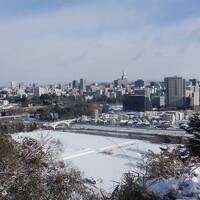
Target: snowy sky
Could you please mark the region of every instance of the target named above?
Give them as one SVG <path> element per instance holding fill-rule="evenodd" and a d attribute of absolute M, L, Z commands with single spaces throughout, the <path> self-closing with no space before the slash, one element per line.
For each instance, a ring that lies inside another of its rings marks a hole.
<path fill-rule="evenodd" d="M 134 80 L 138 78 L 142 78 L 150 80 L 159 80 L 168 75 L 180 75 L 186 78 L 195 77 L 200 79 L 200 0 L 0 0 L 0 84 L 6 84 L 13 80 L 20 82 L 66 82 L 83 77 L 93 81 L 111 81 L 120 76 L 123 70 L 127 72 L 129 80 Z"/>

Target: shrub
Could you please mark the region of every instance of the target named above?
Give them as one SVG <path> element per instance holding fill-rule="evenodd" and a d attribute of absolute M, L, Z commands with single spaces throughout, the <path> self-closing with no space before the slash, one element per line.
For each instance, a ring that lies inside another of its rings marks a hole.
<path fill-rule="evenodd" d="M 144 177 L 141 175 L 129 172 L 129 173 L 124 174 L 121 184 L 116 187 L 111 196 L 110 200 L 159 200 L 160 198 L 158 196 L 151 192 L 147 190 L 146 185 L 145 187 Z"/>
<path fill-rule="evenodd" d="M 28 138 L 24 138 L 21 143 L 16 142 L 9 136 L 5 136 L 0 135 L 0 199 L 11 200 L 37 200 L 41 200 L 45 199 L 52 200 L 64 200 L 71 199 L 73 195 L 73 197 L 79 196 L 83 199 L 90 199 L 94 195 L 83 183 L 81 175 L 79 171 L 69 166 L 67 168 L 64 163 L 58 161 L 54 163 L 51 157 L 51 152 L 46 152 L 43 150 L 43 146 L 33 139 Z"/>
<path fill-rule="evenodd" d="M 180 175 L 184 173 L 187 169 L 184 164 L 180 156 L 178 149 L 174 149 L 170 150 L 167 147 L 166 149 L 162 149 L 160 153 L 157 154 L 149 150 L 145 156 L 145 163 L 142 167 L 145 172 L 145 176 L 148 178 L 162 178 L 166 179 L 170 177 L 175 177 Z"/>

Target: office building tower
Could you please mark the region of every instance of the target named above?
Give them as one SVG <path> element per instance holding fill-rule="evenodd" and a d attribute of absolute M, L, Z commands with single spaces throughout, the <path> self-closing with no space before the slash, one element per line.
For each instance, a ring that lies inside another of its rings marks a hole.
<path fill-rule="evenodd" d="M 173 77 L 167 77 L 164 79 L 166 90 L 166 105 L 167 107 L 180 108 L 185 108 L 186 104 L 185 100 L 186 94 L 186 83 L 184 78 L 175 76 Z"/>
<path fill-rule="evenodd" d="M 34 90 L 34 96 L 40 97 L 41 95 L 45 94 L 45 89 L 43 87 L 39 86 L 37 87 L 35 87 Z"/>
<path fill-rule="evenodd" d="M 186 89 L 187 107 L 188 106 L 189 108 L 193 108 L 194 109 L 199 107 L 200 103 L 200 88 L 198 84 L 197 85 L 197 82 L 195 86 L 194 83 L 191 82 L 191 86 L 190 84 Z"/>
<path fill-rule="evenodd" d="M 77 80 L 73 80 L 72 85 L 73 90 L 74 89 L 78 89 L 79 88 L 79 84 Z"/>
<path fill-rule="evenodd" d="M 80 79 L 80 90 L 85 91 L 86 91 L 86 79 Z"/>
<path fill-rule="evenodd" d="M 16 81 L 11 81 L 10 86 L 13 90 L 15 87 L 16 89 L 17 85 Z"/>
<path fill-rule="evenodd" d="M 114 80 L 114 87 L 121 87 L 126 88 L 128 84 L 128 81 L 126 72 L 123 72 L 122 77 L 120 79 Z"/>

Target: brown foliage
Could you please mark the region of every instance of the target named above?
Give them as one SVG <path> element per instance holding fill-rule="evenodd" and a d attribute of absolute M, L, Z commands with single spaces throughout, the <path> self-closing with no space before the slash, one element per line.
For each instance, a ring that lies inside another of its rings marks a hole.
<path fill-rule="evenodd" d="M 143 180 L 143 176 L 139 175 L 140 174 L 135 175 L 134 173 L 126 173 L 125 175 L 124 173 L 124 178 L 122 179 L 122 183 L 118 186 L 116 188 L 113 192 L 111 196 L 110 200 L 159 200 L 160 198 L 156 195 L 153 193 L 148 191 Z"/>
<path fill-rule="evenodd" d="M 38 125 L 36 123 L 32 122 L 26 122 L 22 120 L 18 119 L 16 120 L 8 120 L 0 121 L 0 134 L 15 133 L 17 132 L 30 131 L 36 130 L 38 127 Z"/>
<path fill-rule="evenodd" d="M 159 153 L 158 154 L 151 152 L 153 151 L 148 151 L 148 152 L 145 157 L 145 163 L 143 167 L 144 170 L 147 178 L 164 178 L 166 179 L 170 177 L 175 177 L 180 175 L 184 173 L 186 169 L 185 165 L 183 162 L 177 149 L 170 150 L 167 148 L 168 149 L 164 149 Z"/>
<path fill-rule="evenodd" d="M 20 200 L 42 200 L 46 199 L 51 200 L 57 199 L 58 200 L 66 200 L 71 198 L 74 193 L 78 194 L 84 199 L 90 199 L 91 193 L 87 189 L 82 182 L 82 178 L 80 172 L 76 170 L 71 167 L 66 167 L 63 162 L 53 162 L 51 158 L 51 154 L 43 151 L 43 147 L 34 139 L 24 138 L 22 142 L 20 143 L 15 142 L 10 136 L 2 136 L 1 134 L 0 139 L 0 199 L 11 200 L 11 199 Z"/>

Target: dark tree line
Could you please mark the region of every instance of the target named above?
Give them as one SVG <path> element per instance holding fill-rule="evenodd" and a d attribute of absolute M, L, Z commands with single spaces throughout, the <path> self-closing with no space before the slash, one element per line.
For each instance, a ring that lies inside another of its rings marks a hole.
<path fill-rule="evenodd" d="M 23 132 L 28 131 L 26 132 L 32 131 L 38 129 L 38 125 L 36 123 L 32 122 L 26 122 L 22 120 L 18 120 L 20 119 L 16 120 L 6 120 L 0 121 L 0 134 L 5 134 L 12 133 Z"/>
<path fill-rule="evenodd" d="M 40 97 L 41 101 L 48 101 L 50 104 L 47 106 L 39 109 L 34 113 L 37 115 L 39 115 L 41 120 L 50 120 L 52 119 L 52 115 L 57 115 L 59 119 L 67 119 L 79 117 L 83 115 L 92 115 L 97 107 L 97 105 L 93 102 L 87 102 L 82 98 L 81 97 L 76 99 L 71 97 L 58 97 L 45 95 Z"/>

